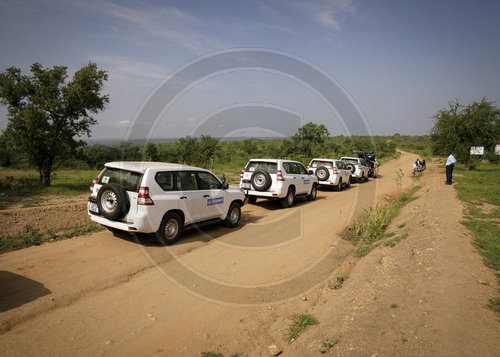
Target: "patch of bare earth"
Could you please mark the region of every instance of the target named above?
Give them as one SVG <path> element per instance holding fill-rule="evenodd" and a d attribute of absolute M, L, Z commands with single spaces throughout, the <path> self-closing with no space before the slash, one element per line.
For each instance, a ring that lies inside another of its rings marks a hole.
<path fill-rule="evenodd" d="M 2 197 L 2 204 L 7 208 L 0 211 L 0 235 L 10 235 L 26 233 L 29 226 L 43 233 L 49 229 L 60 231 L 72 227 L 79 227 L 89 222 L 86 211 L 87 207 L 86 200 L 89 194 L 84 194 L 79 196 L 49 196 L 27 197 L 19 197 L 13 196 Z"/>
<path fill-rule="evenodd" d="M 320 320 L 320 325 L 312 327 L 295 343 L 289 344 L 286 355 L 317 355 L 320 342 L 328 338 L 338 337 L 341 342 L 330 349 L 329 354 L 337 356 L 391 356 L 395 355 L 476 356 L 500 356 L 500 329 L 499 316 L 487 308 L 488 298 L 498 294 L 498 283 L 493 272 L 485 267 L 480 256 L 471 245 L 471 233 L 460 224 L 463 214 L 463 204 L 457 199 L 455 189 L 443 184 L 443 176 L 435 165 L 431 165 L 418 182 L 423 187 L 417 194 L 419 198 L 405 206 L 389 228 L 387 232 L 399 232 L 396 236 L 409 235 L 394 247 L 381 246 L 359 261 L 340 290 L 322 289 L 318 303 L 312 311 Z"/>

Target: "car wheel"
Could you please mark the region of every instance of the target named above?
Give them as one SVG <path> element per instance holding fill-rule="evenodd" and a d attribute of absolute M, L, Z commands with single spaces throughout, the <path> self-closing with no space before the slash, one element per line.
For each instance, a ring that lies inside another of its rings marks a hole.
<path fill-rule="evenodd" d="M 308 200 L 310 201 L 314 201 L 316 199 L 317 195 L 317 185 L 313 183 L 310 194 L 307 197 Z"/>
<path fill-rule="evenodd" d="M 318 178 L 319 181 L 325 181 L 329 178 L 330 174 L 328 168 L 322 166 L 318 168 L 315 173 Z"/>
<path fill-rule="evenodd" d="M 228 227 L 232 228 L 237 226 L 240 220 L 241 216 L 241 209 L 239 204 L 235 202 L 232 202 L 230 206 L 226 217 L 223 223 L 227 227 Z"/>
<path fill-rule="evenodd" d="M 250 204 L 255 204 L 257 200 L 257 197 L 251 196 L 249 196 L 248 201 Z"/>
<path fill-rule="evenodd" d="M 100 189 L 97 195 L 97 204 L 99 209 L 99 213 L 106 218 L 110 220 L 117 220 L 121 218 L 128 212 L 129 208 L 129 202 L 127 193 L 123 186 L 116 184 L 104 184 Z"/>
<path fill-rule="evenodd" d="M 294 188 L 289 188 L 285 197 L 281 199 L 282 206 L 285 208 L 289 208 L 293 206 L 294 201 L 295 197 L 295 193 L 293 189 Z"/>
<path fill-rule="evenodd" d="M 258 191 L 263 191 L 267 190 L 270 186 L 272 182 L 271 176 L 270 175 L 267 171 L 263 170 L 257 170 L 252 174 L 251 179 L 251 183 L 255 190 Z"/>
<path fill-rule="evenodd" d="M 334 187 L 335 191 L 341 191 L 342 189 L 342 180 L 340 177 L 338 185 Z"/>
<path fill-rule="evenodd" d="M 172 244 L 178 241 L 181 235 L 183 227 L 183 221 L 181 217 L 177 213 L 173 212 L 168 212 L 164 217 L 160 225 L 160 227 L 156 234 L 158 238 L 163 244 L 168 245 Z"/>

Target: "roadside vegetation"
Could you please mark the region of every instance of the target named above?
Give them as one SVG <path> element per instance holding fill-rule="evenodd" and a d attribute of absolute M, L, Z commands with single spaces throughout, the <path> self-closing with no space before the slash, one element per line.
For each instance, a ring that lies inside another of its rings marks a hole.
<path fill-rule="evenodd" d="M 497 276 L 500 280 L 500 198 L 499 194 L 500 190 L 500 164 L 473 164 L 474 170 L 465 170 L 464 165 L 458 164 L 455 169 L 456 174 L 452 177 L 458 182 L 455 187 L 458 192 L 458 197 L 464 202 L 466 209 L 464 220 L 462 222 L 474 235 L 474 239 L 473 243 L 483 257 L 486 265 L 495 270 Z M 488 307 L 495 311 L 500 312 L 500 296 L 490 298 Z"/>
<path fill-rule="evenodd" d="M 378 242 L 384 238 L 392 237 L 396 233 L 386 234 L 385 231 L 392 219 L 396 217 L 403 206 L 418 197 L 414 194 L 420 189 L 420 186 L 415 186 L 408 191 L 401 193 L 387 203 L 375 206 L 377 207 L 365 209 L 365 213 L 355 221 L 352 227 L 348 232 L 348 238 L 360 244 L 352 254 L 355 257 L 361 257 L 366 255 L 375 248 L 381 244 Z M 407 236 L 405 235 L 400 235 L 384 242 L 385 245 L 393 247 L 399 242 Z"/>
<path fill-rule="evenodd" d="M 292 323 L 288 329 L 287 333 L 285 335 L 288 341 L 294 341 L 298 336 L 302 332 L 309 326 L 319 324 L 318 320 L 313 316 L 309 314 L 298 314 L 293 316 Z"/>
<path fill-rule="evenodd" d="M 35 245 L 40 245 L 47 242 L 51 242 L 71 238 L 77 236 L 95 232 L 103 230 L 103 227 L 99 225 L 91 223 L 88 223 L 83 226 L 69 228 L 59 233 L 56 228 L 49 229 L 43 233 L 30 226 L 28 226 L 25 233 L 14 235 L 8 235 L 0 237 L 0 253 L 29 247 Z"/>

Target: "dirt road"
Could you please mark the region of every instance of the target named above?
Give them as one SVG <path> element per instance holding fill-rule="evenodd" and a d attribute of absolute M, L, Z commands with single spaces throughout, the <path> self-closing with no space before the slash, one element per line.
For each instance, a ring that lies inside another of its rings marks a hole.
<path fill-rule="evenodd" d="M 486 307 L 487 298 L 497 287 L 494 275 L 486 269 L 470 244 L 468 232 L 459 224 L 463 210 L 451 187 L 444 186 L 441 171 L 432 163 L 419 181 L 421 197 L 407 205 L 394 224 L 406 224 L 401 230 L 409 235 L 395 247 L 377 248 L 358 262 L 349 256 L 353 246 L 340 238 L 341 233 L 361 210 L 399 191 L 393 173 L 400 168 L 404 170 L 403 189 L 416 183 L 409 175 L 415 155 L 403 153 L 401 158 L 381 166 L 381 177 L 340 192 L 320 191 L 315 202 L 301 201 L 291 209 L 281 209 L 279 203 L 262 201 L 244 207 L 242 225 L 234 231 L 217 225 L 187 232 L 181 242 L 171 247 L 163 247 L 148 239 L 113 234 L 107 231 L 0 255 L 0 355 L 10 356 L 21 355 L 131 355 L 199 356 L 201 352 L 213 351 L 229 355 L 266 356 L 272 344 L 286 356 L 317 355 L 321 340 L 336 337 L 341 341 L 327 352 L 332 355 L 499 355 L 499 319 Z M 285 341 L 283 335 L 293 314 L 310 312 L 320 319 L 320 325 L 311 327 L 294 342 Z M 327 284 L 337 276 L 349 273 L 348 278 L 340 290 L 331 290 Z"/>

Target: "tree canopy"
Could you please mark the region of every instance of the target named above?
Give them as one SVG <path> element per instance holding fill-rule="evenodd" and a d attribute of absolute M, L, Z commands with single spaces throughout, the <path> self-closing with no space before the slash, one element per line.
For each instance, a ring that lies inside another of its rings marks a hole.
<path fill-rule="evenodd" d="M 500 109 L 491 102 L 484 98 L 479 102 L 474 102 L 466 106 L 459 103 L 458 100 L 449 103 L 449 108 L 438 111 L 434 118 L 434 126 L 431 130 L 431 137 L 434 154 L 439 154 L 444 155 L 447 151 L 451 151 L 459 161 L 464 163 L 467 170 L 470 166 L 470 148 L 473 146 L 484 146 L 486 150 L 493 151 L 494 147 L 500 140 Z"/>
<path fill-rule="evenodd" d="M 67 82 L 68 76 L 66 66 L 55 66 L 51 69 L 45 68 L 40 63 L 34 63 L 31 67 L 31 75 L 23 75 L 18 67 L 10 67 L 0 73 L 0 102 L 8 107 L 8 124 L 2 135 L 2 139 L 26 154 L 28 161 L 38 169 L 40 177 L 40 183 L 49 187 L 51 180 L 51 173 L 66 159 L 75 154 L 77 149 L 86 144 L 81 140 L 76 140 L 83 135 L 90 136 L 90 127 L 98 122 L 93 116 L 105 108 L 105 104 L 109 102 L 109 97 L 100 93 L 108 76 L 106 72 L 98 69 L 95 63 L 90 63 L 76 71 L 71 80 Z"/>

